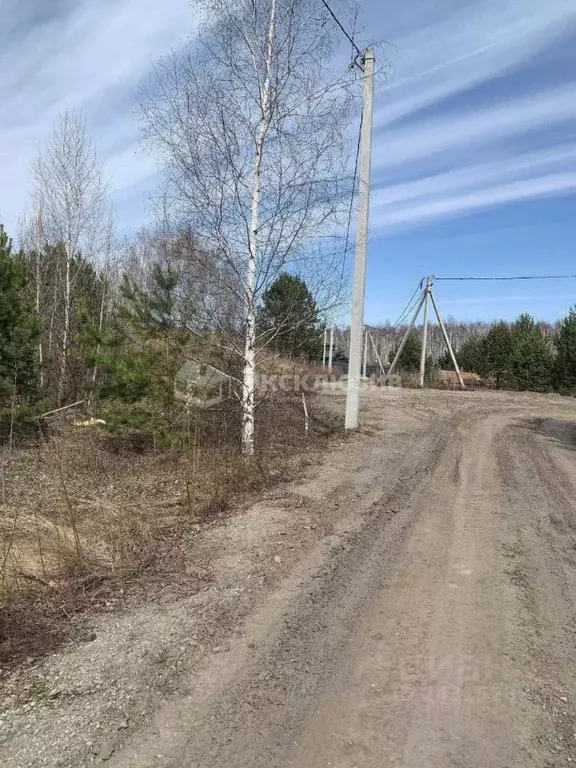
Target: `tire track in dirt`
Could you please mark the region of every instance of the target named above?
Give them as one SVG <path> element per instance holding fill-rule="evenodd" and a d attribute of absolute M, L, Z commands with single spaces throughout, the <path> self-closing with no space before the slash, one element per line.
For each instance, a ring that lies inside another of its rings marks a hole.
<path fill-rule="evenodd" d="M 536 738 L 551 751 L 545 766 L 561 767 L 576 763 L 576 455 L 575 451 L 576 424 L 533 417 L 517 421 L 506 430 L 496 449 L 502 476 L 506 478 L 505 494 L 510 525 L 504 547 L 510 562 L 509 576 L 524 603 L 525 611 L 523 626 L 529 647 L 527 667 L 530 671 L 530 683 L 525 687 L 529 697 L 541 707 L 543 726 Z"/>
<path fill-rule="evenodd" d="M 249 651 L 230 655 L 225 665 L 205 671 L 212 688 L 208 697 L 193 692 L 189 698 L 172 704 L 155 719 L 153 737 L 128 744 L 110 764 L 124 768 L 156 766 L 273 766 L 282 764 L 293 743 L 294 734 L 323 686 L 331 677 L 341 655 L 347 648 L 360 616 L 386 577 L 401 543 L 421 510 L 409 501 L 427 478 L 450 438 L 452 419 L 442 421 L 402 451 L 394 471 L 396 476 L 382 477 L 378 470 L 386 462 L 378 457 L 377 444 L 371 456 L 371 486 L 363 493 L 370 502 L 364 525 L 355 531 L 352 522 L 339 537 L 329 537 L 251 620 L 243 646 L 248 646 Z M 352 505 L 359 505 L 358 490 L 345 481 L 345 487 L 337 486 L 332 493 L 340 493 Z M 220 676 L 220 685 L 213 683 Z"/>
<path fill-rule="evenodd" d="M 518 450 L 510 422 L 527 410 L 521 403 L 510 409 L 483 404 L 441 419 L 405 451 L 389 494 L 375 471 L 363 470 L 372 504 L 362 528 L 327 542 L 328 559 L 317 556 L 272 598 L 283 608 L 276 616 L 267 604 L 251 624 L 260 627 L 257 651 L 250 657 L 231 659 L 210 699 L 192 711 L 166 712 L 154 730 L 167 738 L 158 758 L 151 757 L 148 740 L 129 745 L 113 765 L 129 768 L 137 766 L 268 767 L 278 766 L 364 768 L 399 765 L 407 768 L 551 765 L 558 739 L 552 721 L 543 714 L 540 699 L 529 693 L 533 684 L 532 656 L 526 644 L 526 627 L 531 620 L 520 584 L 512 577 L 505 545 L 518 525 L 518 505 L 509 499 L 510 478 L 501 451 Z M 533 478 L 518 485 L 524 494 L 548 488 L 549 482 Z M 369 461 L 377 462 L 377 449 L 372 450 Z M 357 485 L 348 502 L 357 501 Z"/>
<path fill-rule="evenodd" d="M 539 728 L 539 714 L 523 693 L 523 666 L 518 659 L 519 604 L 512 585 L 506 577 L 498 545 L 501 483 L 492 449 L 495 437 L 506 423 L 502 415 L 469 414 L 461 418 L 432 475 L 417 496 L 423 510 L 413 528 L 386 588 L 380 591 L 358 630 L 356 650 L 347 662 L 348 674 L 344 685 L 332 684 L 303 734 L 302 742 L 288 762 L 306 768 L 318 765 L 347 767 L 405 766 L 409 768 L 436 766 L 495 766 L 544 765 L 545 756 L 533 742 L 532 733 Z"/>

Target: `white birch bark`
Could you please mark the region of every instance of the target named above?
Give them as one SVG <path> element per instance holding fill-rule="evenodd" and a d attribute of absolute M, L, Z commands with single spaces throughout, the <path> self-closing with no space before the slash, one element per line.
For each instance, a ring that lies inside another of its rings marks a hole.
<path fill-rule="evenodd" d="M 113 212 L 111 208 L 109 215 L 106 235 L 104 268 L 102 276 L 103 280 L 102 292 L 99 309 L 98 328 L 99 334 L 101 334 L 104 326 L 105 311 L 106 303 L 108 296 L 108 284 L 110 272 L 110 267 L 114 226 Z M 92 389 L 88 399 L 88 405 L 92 400 L 93 389 L 96 382 L 99 365 L 95 364 L 91 374 Z M 96 354 L 98 355 L 100 351 L 100 343 L 97 343 Z"/>
<path fill-rule="evenodd" d="M 276 0 L 272 0 L 267 46 L 265 79 L 261 89 L 261 113 L 254 168 L 254 181 L 252 195 L 248 263 L 246 281 L 246 321 L 242 400 L 242 450 L 245 455 L 253 455 L 255 447 L 254 433 L 255 429 L 255 369 L 256 347 L 256 325 L 255 286 L 258 250 L 258 237 L 262 168 L 266 139 L 270 117 L 270 93 L 271 89 L 270 74 L 274 44 L 276 16 Z"/>

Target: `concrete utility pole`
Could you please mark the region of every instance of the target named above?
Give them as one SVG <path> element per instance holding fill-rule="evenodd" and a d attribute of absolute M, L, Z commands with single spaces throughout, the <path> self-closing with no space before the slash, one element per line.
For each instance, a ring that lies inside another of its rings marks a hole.
<path fill-rule="evenodd" d="M 420 362 L 420 376 L 419 383 L 420 387 L 424 387 L 425 366 L 426 360 L 428 325 L 428 311 L 429 307 L 428 302 L 430 301 L 434 310 L 445 342 L 458 378 L 459 383 L 462 389 L 466 388 L 449 338 L 432 291 L 433 277 L 427 277 L 425 280 L 425 286 L 417 302 L 416 308 L 410 323 L 403 337 L 388 371 L 385 375 L 384 379 L 384 383 L 388 383 L 398 363 L 406 342 L 416 323 L 419 313 L 424 305 L 424 317 L 422 347 Z"/>
<path fill-rule="evenodd" d="M 364 100 L 359 169 L 358 216 L 352 312 L 345 426 L 346 430 L 358 428 L 359 402 L 359 392 L 361 373 L 362 341 L 364 322 L 364 310 L 366 271 L 366 258 L 369 222 L 371 175 L 371 161 L 375 56 L 373 50 L 367 50 L 364 59 Z"/>
<path fill-rule="evenodd" d="M 334 329 L 333 326 L 330 330 L 329 345 L 328 369 L 331 373 L 333 365 L 333 358 L 334 336 Z"/>
<path fill-rule="evenodd" d="M 326 361 L 327 339 L 327 329 L 325 326 L 324 330 L 323 345 L 323 350 L 322 367 L 325 368 L 326 366 Z"/>
<path fill-rule="evenodd" d="M 428 323 L 428 304 L 431 291 L 431 277 L 426 277 L 424 309 L 423 331 L 421 355 L 420 366 L 420 377 L 419 384 L 420 388 L 424 387 L 425 372 L 427 345 Z"/>
<path fill-rule="evenodd" d="M 383 375 L 385 374 L 385 370 L 377 348 L 376 344 L 372 335 L 369 330 L 366 335 L 369 337 L 372 344 L 373 351 L 380 368 L 381 374 Z"/>

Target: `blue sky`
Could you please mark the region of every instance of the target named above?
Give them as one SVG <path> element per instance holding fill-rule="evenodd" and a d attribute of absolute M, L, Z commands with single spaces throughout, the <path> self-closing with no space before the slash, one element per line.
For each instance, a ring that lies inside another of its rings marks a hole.
<path fill-rule="evenodd" d="M 377 56 L 390 59 L 391 75 L 377 85 L 373 176 L 374 186 L 366 304 L 367 323 L 395 319 L 422 275 L 486 275 L 576 273 L 576 89 L 572 78 L 576 68 L 576 0 L 412 0 L 408 4 L 364 0 L 362 44 L 383 39 Z M 156 185 L 154 162 L 139 144 L 137 91 L 154 58 L 184 42 L 194 29 L 194 12 L 185 0 L 2 0 L 0 86 L 3 119 L 0 130 L 3 182 L 0 186 L 0 218 L 12 232 L 26 203 L 30 161 L 61 108 L 82 108 L 111 179 L 120 225 L 136 227 L 151 215 L 148 200 Z M 576 302 L 576 281 L 517 283 L 438 283 L 437 294 L 444 312 L 459 318 L 512 318 L 524 309 L 544 319 L 555 319 Z"/>

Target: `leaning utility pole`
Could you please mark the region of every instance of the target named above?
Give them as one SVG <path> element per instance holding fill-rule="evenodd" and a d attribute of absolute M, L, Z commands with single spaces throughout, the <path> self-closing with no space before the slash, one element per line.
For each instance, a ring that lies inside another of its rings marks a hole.
<path fill-rule="evenodd" d="M 355 258 L 354 281 L 348 375 L 345 429 L 358 428 L 359 402 L 359 391 L 361 374 L 362 341 L 364 322 L 364 308 L 366 273 L 366 257 L 368 237 L 371 177 L 371 160 L 375 56 L 373 50 L 367 50 L 364 57 L 364 103 L 363 110 L 359 169 L 358 222 Z"/>
<path fill-rule="evenodd" d="M 413 329 L 421 309 L 424 303 L 427 294 L 423 291 L 419 299 L 412 319 L 402 339 L 392 362 L 384 379 L 385 384 L 388 382 L 394 371 L 399 361 L 409 336 Z"/>
<path fill-rule="evenodd" d="M 465 385 L 448 335 L 433 294 L 430 290 L 430 298 L 438 320 L 444 340 L 448 349 L 459 383 L 462 389 L 465 389 Z"/>

